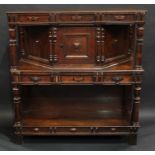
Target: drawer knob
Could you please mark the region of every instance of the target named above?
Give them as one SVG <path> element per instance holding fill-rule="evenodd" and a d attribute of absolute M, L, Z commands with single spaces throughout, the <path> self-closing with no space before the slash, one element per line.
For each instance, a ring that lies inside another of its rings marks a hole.
<path fill-rule="evenodd" d="M 28 20 L 33 21 L 38 21 L 39 19 L 39 17 L 33 16 L 29 17 L 28 16 Z"/>
<path fill-rule="evenodd" d="M 116 128 L 111 128 L 111 131 L 116 131 Z"/>
<path fill-rule="evenodd" d="M 77 130 L 77 128 L 70 128 L 71 133 L 72 132 L 76 132 Z"/>
<path fill-rule="evenodd" d="M 39 128 L 34 128 L 33 130 L 36 132 L 40 131 L 39 130 Z"/>
<path fill-rule="evenodd" d="M 73 79 L 73 81 L 80 82 L 84 80 L 84 77 L 82 76 L 74 76 Z"/>
<path fill-rule="evenodd" d="M 37 82 L 41 80 L 41 78 L 36 76 L 30 76 L 30 80 L 34 82 Z"/>
<path fill-rule="evenodd" d="M 125 19 L 125 16 L 123 15 L 118 15 L 114 17 L 116 18 L 115 19 L 120 21 Z"/>
<path fill-rule="evenodd" d="M 123 77 L 117 76 L 116 77 L 112 77 L 112 79 L 116 84 L 120 84 L 118 83 L 123 80 Z"/>

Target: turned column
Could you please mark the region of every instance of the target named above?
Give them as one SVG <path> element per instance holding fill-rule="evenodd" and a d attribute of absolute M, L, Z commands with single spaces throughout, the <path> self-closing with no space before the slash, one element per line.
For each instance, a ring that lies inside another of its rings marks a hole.
<path fill-rule="evenodd" d="M 55 51 L 55 49 L 57 38 L 57 28 L 55 27 L 51 27 L 49 30 L 49 37 L 48 35 L 49 41 L 49 61 L 52 65 L 58 61 L 58 59 L 57 55 Z"/>
<path fill-rule="evenodd" d="M 139 111 L 141 99 L 140 95 L 141 91 L 141 85 L 139 84 L 135 84 L 134 87 L 134 93 L 133 104 L 133 108 L 132 119 L 133 125 L 139 126 Z"/>
<path fill-rule="evenodd" d="M 12 25 L 14 26 L 10 25 L 9 28 L 9 49 L 10 53 L 8 54 L 10 54 L 10 58 L 11 68 L 16 69 L 17 65 L 17 47 L 16 32 L 16 26 Z"/>
<path fill-rule="evenodd" d="M 133 87 L 134 94 L 133 97 L 133 102 L 132 117 L 132 124 L 133 128 L 132 126 L 130 133 L 128 137 L 128 143 L 132 145 L 135 145 L 137 142 L 137 130 L 139 126 L 139 112 L 141 99 L 140 95 L 141 91 L 141 84 L 135 84 Z"/>
<path fill-rule="evenodd" d="M 20 93 L 21 94 L 20 90 L 20 86 L 19 86 L 15 84 L 15 86 L 14 84 L 12 88 L 13 92 L 13 100 L 15 115 L 15 125 L 14 125 L 17 138 L 16 136 L 16 142 L 19 144 L 23 143 L 22 142 L 22 136 L 21 132 L 22 124 L 21 119 L 22 121 L 21 114 L 21 110 L 22 112 L 21 107 L 21 97 Z"/>
<path fill-rule="evenodd" d="M 20 49 L 20 53 L 21 57 L 25 57 L 26 53 L 25 52 L 25 42 L 24 38 L 25 32 L 23 27 L 20 27 L 19 30 L 19 34 L 21 35 L 19 35 Z"/>
<path fill-rule="evenodd" d="M 136 46 L 135 61 L 135 69 L 142 69 L 142 49 L 143 43 L 144 29 L 144 24 L 137 24 L 136 27 Z"/>

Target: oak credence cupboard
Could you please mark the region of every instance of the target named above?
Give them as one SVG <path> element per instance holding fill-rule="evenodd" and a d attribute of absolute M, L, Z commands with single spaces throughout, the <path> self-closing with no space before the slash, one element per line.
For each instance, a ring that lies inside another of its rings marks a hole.
<path fill-rule="evenodd" d="M 137 138 L 137 131 L 139 127 L 139 116 L 140 96 L 143 70 L 142 65 L 142 51 L 144 27 L 144 19 L 146 12 L 145 10 L 132 10 L 106 11 L 71 11 L 27 12 L 11 12 L 7 13 L 8 17 L 9 32 L 10 62 L 10 67 L 12 84 L 13 100 L 15 115 L 15 122 L 14 126 L 17 137 L 17 142 L 21 144 L 23 136 L 33 135 L 44 136 L 58 136 L 65 135 L 69 136 L 78 135 L 96 136 L 119 135 L 127 136 L 129 144 L 136 144 Z"/>

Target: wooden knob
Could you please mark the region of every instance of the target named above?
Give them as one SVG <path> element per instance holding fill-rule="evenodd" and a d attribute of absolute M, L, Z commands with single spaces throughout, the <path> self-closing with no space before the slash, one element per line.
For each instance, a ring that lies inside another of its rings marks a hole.
<path fill-rule="evenodd" d="M 40 131 L 39 130 L 39 128 L 34 128 L 33 130 L 36 132 Z"/>
<path fill-rule="evenodd" d="M 37 82 L 41 80 L 41 78 L 36 76 L 30 76 L 30 80 L 34 82 Z"/>
<path fill-rule="evenodd" d="M 111 128 L 112 131 L 116 131 L 116 128 Z"/>
<path fill-rule="evenodd" d="M 71 133 L 72 132 L 76 132 L 77 130 L 77 128 L 70 128 Z"/>
<path fill-rule="evenodd" d="M 116 84 L 120 84 L 118 83 L 123 80 L 123 77 L 119 76 L 116 76 L 111 78 L 113 79 L 111 80 L 115 81 Z"/>

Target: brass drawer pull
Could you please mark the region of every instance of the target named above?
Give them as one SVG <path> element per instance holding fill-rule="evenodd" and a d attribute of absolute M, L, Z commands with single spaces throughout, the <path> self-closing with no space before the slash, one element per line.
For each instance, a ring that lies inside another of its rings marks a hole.
<path fill-rule="evenodd" d="M 73 79 L 73 81 L 80 82 L 84 80 L 84 77 L 82 76 L 74 76 Z"/>
<path fill-rule="evenodd" d="M 30 76 L 30 78 L 29 76 L 30 80 L 34 82 L 35 83 L 41 80 L 41 78 L 36 76 Z"/>
<path fill-rule="evenodd" d="M 116 18 L 115 19 L 120 21 L 125 19 L 125 16 L 123 15 L 118 15 L 114 17 Z"/>
<path fill-rule="evenodd" d="M 71 133 L 72 132 L 76 132 L 77 130 L 77 128 L 70 128 Z"/>
<path fill-rule="evenodd" d="M 116 84 L 120 84 L 118 83 L 123 80 L 123 77 L 117 76 L 116 77 L 112 77 L 112 79 Z"/>
<path fill-rule="evenodd" d="M 33 16 L 27 18 L 29 19 L 27 20 L 32 21 L 38 21 L 39 19 L 39 17 Z"/>
<path fill-rule="evenodd" d="M 36 132 L 40 131 L 39 130 L 39 128 L 34 128 L 33 130 Z"/>

